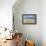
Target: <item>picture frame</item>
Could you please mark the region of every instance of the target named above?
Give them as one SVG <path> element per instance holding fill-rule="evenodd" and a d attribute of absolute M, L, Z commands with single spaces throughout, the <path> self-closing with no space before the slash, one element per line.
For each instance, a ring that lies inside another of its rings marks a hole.
<path fill-rule="evenodd" d="M 36 24 L 36 16 L 38 15 L 34 14 L 23 14 L 22 17 L 22 24 Z"/>

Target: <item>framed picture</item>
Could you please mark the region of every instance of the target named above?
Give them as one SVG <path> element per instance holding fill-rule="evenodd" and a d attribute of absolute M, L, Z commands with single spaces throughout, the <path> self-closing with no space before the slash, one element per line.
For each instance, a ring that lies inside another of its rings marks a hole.
<path fill-rule="evenodd" d="M 22 17 L 22 24 L 36 24 L 36 14 L 23 14 Z"/>

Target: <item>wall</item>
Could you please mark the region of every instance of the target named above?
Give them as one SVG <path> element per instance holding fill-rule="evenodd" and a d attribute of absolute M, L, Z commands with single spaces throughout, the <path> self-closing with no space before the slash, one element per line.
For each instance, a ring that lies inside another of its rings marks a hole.
<path fill-rule="evenodd" d="M 14 17 L 15 23 L 14 21 L 15 27 L 16 30 L 17 28 L 18 32 L 22 32 L 23 33 L 23 37 L 26 38 L 34 40 L 36 44 L 36 46 L 41 46 L 41 12 L 40 14 L 41 10 L 41 1 L 39 0 L 23 0 L 23 2 L 19 3 L 21 4 L 17 6 L 19 7 L 13 7 Z M 26 14 L 24 13 L 31 14 L 37 14 L 37 24 L 35 25 L 26 25 L 22 24 L 22 14 Z M 14 6 L 16 6 L 15 4 Z"/>
<path fill-rule="evenodd" d="M 17 0 L 0 0 L 0 27 L 5 27 L 9 29 L 10 30 L 11 30 L 13 25 L 11 24 L 13 23 L 12 18 L 12 14 L 13 16 L 12 11 L 12 7 L 16 1 Z M 5 34 L 6 36 L 10 35 L 9 31 L 6 32 L 4 30 L 2 34 L 0 34 L 1 37 L 0 38 L 5 38 Z M 0 32 L 2 32 L 1 29 Z M 8 36 L 8 38 L 9 38 L 9 37 Z"/>
<path fill-rule="evenodd" d="M 16 1 L 17 0 L 0 0 L 0 27 L 8 27 L 6 28 L 12 29 L 12 7 Z"/>
<path fill-rule="evenodd" d="M 46 46 L 46 0 L 42 0 L 41 3 L 41 34 L 42 46 Z"/>

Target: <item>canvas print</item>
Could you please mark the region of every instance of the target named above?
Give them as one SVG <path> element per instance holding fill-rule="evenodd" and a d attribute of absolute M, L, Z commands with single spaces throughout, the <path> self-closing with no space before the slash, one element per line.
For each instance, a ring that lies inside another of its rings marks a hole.
<path fill-rule="evenodd" d="M 22 23 L 25 24 L 36 24 L 36 14 L 23 14 L 22 19 Z"/>

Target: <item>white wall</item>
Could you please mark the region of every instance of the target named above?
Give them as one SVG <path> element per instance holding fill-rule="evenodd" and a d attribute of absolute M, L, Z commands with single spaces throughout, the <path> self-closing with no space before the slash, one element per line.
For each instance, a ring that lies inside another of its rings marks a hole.
<path fill-rule="evenodd" d="M 29 39 L 31 39 L 35 41 L 36 45 L 37 46 L 41 46 L 41 1 L 39 0 L 23 0 L 23 2 L 19 5 L 18 5 L 17 9 L 16 7 L 13 8 L 14 12 L 13 10 L 14 14 L 15 23 L 14 21 L 15 26 L 15 30 L 16 29 L 20 32 L 22 32 L 24 37 L 26 38 L 27 37 Z M 23 25 L 22 22 L 22 14 L 26 14 L 24 13 L 29 14 L 37 14 L 37 24 L 35 25 Z M 16 10 L 14 9 L 16 8 Z M 14 4 L 14 6 L 15 6 L 15 5 Z"/>
<path fill-rule="evenodd" d="M 42 0 L 41 3 L 41 34 L 42 42 L 42 46 L 46 46 L 46 0 Z"/>
<path fill-rule="evenodd" d="M 0 27 L 6 27 L 10 29 L 12 28 L 12 7 L 16 1 L 17 0 L 0 0 Z"/>

